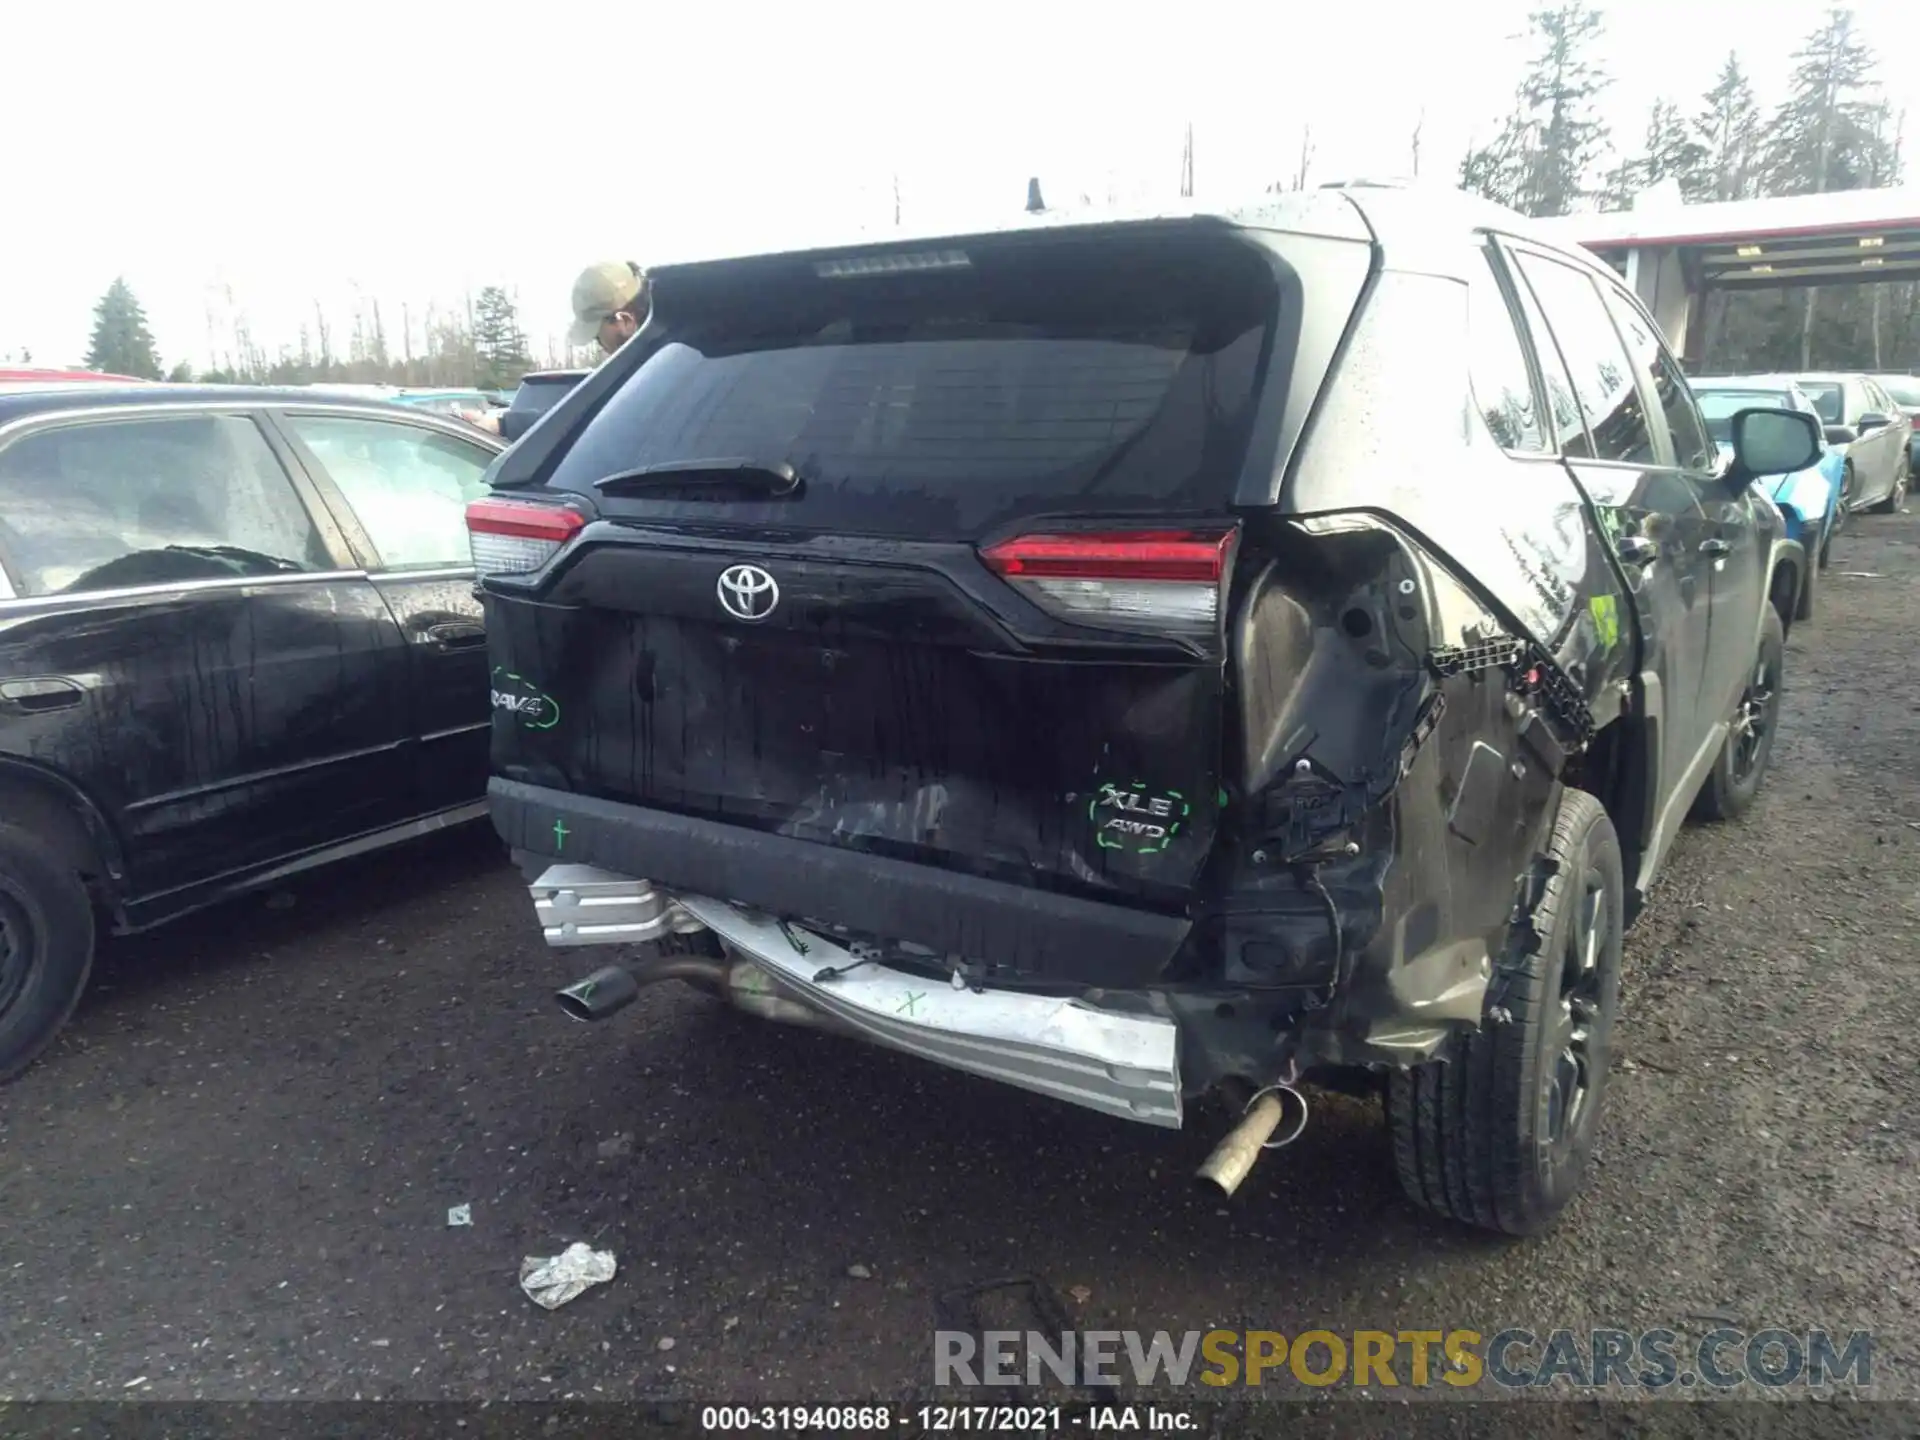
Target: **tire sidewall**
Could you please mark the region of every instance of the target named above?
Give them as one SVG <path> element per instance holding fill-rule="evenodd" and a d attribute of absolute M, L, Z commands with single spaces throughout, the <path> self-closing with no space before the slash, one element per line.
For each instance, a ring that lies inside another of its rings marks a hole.
<path fill-rule="evenodd" d="M 9 1080 L 29 1066 L 54 1038 L 75 1007 L 91 970 L 95 937 L 91 904 L 81 880 L 31 848 L 31 841 L 16 830 L 0 829 L 0 892 L 18 911 L 26 933 L 19 938 L 29 952 L 29 969 L 23 989 L 0 1012 L 0 1081 Z"/>
<path fill-rule="evenodd" d="M 1611 1065 L 1613 1030 L 1618 1010 L 1624 943 L 1624 864 L 1617 836 L 1604 810 L 1595 801 L 1560 861 L 1549 926 L 1540 936 L 1546 963 L 1534 979 L 1531 1010 L 1535 1033 L 1528 1036 L 1530 1103 L 1522 1107 L 1522 1146 L 1532 1160 L 1530 1217 L 1542 1223 L 1561 1211 L 1583 1185 L 1603 1112 Z M 1551 1026 L 1558 1021 L 1561 960 L 1571 927 L 1576 923 L 1587 871 L 1597 870 L 1604 884 L 1606 940 L 1595 963 L 1600 972 L 1599 1012 L 1592 1026 L 1590 1050 L 1593 1060 L 1588 1102 L 1567 1148 L 1556 1163 L 1549 1136 L 1550 1083 L 1559 1052 L 1550 1046 Z"/>
<path fill-rule="evenodd" d="M 1776 737 L 1783 696 L 1784 674 L 1784 628 L 1776 612 L 1770 606 L 1760 636 L 1760 647 L 1754 658 L 1756 665 L 1763 657 L 1770 662 L 1773 679 L 1773 708 L 1762 740 L 1761 751 L 1749 775 L 1742 782 L 1734 776 L 1734 738 L 1730 732 L 1717 758 L 1712 779 L 1722 797 L 1721 813 L 1730 816 L 1742 815 L 1756 800 L 1770 767 L 1771 752 Z"/>

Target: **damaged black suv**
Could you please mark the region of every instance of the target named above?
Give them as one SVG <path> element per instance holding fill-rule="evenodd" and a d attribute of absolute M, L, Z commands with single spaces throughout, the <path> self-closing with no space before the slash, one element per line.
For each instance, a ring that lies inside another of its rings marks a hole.
<path fill-rule="evenodd" d="M 549 944 L 651 946 L 560 993 L 577 1018 L 612 1014 L 653 980 L 689 980 L 765 1017 L 839 1031 L 1127 1119 L 1176 1128 L 1201 1096 L 1221 1094 L 1238 1117 L 1204 1172 L 1230 1192 L 1256 1155 L 1306 1123 L 1301 1081 L 1382 1085 L 1400 1176 L 1417 1202 L 1466 1222 L 1522 1234 L 1549 1224 L 1580 1184 L 1604 1095 L 1624 933 L 1688 811 L 1713 819 L 1744 811 L 1764 776 L 1781 692 L 1783 641 L 1806 560 L 1753 478 L 1813 464 L 1821 438 L 1806 415 L 1743 411 L 1724 472 L 1682 374 L 1645 311 L 1605 266 L 1537 238 L 1510 212 L 1412 189 L 1326 189 L 1231 212 L 1077 224 L 1041 216 L 1005 231 L 659 268 L 648 326 L 498 463 L 468 517 L 494 671 L 492 816 L 521 863 Z"/>

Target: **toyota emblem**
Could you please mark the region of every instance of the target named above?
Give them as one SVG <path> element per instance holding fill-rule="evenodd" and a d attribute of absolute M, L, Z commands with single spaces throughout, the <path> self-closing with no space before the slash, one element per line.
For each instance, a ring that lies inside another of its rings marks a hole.
<path fill-rule="evenodd" d="M 750 622 L 762 620 L 772 612 L 779 600 L 779 587 L 773 576 L 762 568 L 747 564 L 736 564 L 722 571 L 717 583 L 717 594 L 722 607 L 735 618 Z"/>

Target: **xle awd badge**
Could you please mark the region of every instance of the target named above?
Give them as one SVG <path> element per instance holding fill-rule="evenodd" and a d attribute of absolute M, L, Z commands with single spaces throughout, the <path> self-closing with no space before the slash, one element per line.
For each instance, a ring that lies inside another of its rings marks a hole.
<path fill-rule="evenodd" d="M 738 563 L 721 572 L 717 585 L 717 595 L 724 610 L 737 619 L 750 622 L 763 619 L 772 612 L 779 600 L 778 584 L 770 573 L 756 566 Z"/>
<path fill-rule="evenodd" d="M 1096 795 L 1089 800 L 1088 815 L 1096 824 L 1096 842 L 1102 849 L 1129 849 L 1144 856 L 1165 850 L 1180 833 L 1191 808 L 1179 791 L 1153 793 L 1136 782 L 1126 788 L 1102 782 Z M 1102 819 L 1102 811 L 1119 811 Z"/>

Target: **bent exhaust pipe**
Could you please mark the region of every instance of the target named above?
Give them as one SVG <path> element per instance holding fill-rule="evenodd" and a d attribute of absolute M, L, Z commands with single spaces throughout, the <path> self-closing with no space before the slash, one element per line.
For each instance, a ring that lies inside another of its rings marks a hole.
<path fill-rule="evenodd" d="M 700 956 L 672 955 L 656 957 L 633 968 L 613 964 L 555 992 L 555 1000 L 569 1017 L 582 1022 L 600 1021 L 632 1004 L 643 987 L 669 980 L 682 980 L 721 995 L 727 993 L 728 965 L 722 960 Z"/>
<path fill-rule="evenodd" d="M 784 1025 L 844 1032 L 850 1028 L 835 1017 L 804 1002 L 750 961 L 675 954 L 657 957 L 633 967 L 610 965 L 556 992 L 555 1000 L 569 1017 L 582 1022 L 600 1021 L 632 1004 L 644 987 L 670 980 L 680 980 L 725 1000 L 739 1010 Z"/>
<path fill-rule="evenodd" d="M 1277 1083 L 1257 1092 L 1248 1103 L 1241 1119 L 1218 1144 L 1196 1174 L 1201 1184 L 1215 1188 L 1225 1198 L 1235 1193 L 1263 1151 L 1291 1144 L 1304 1131 L 1309 1113 L 1306 1098 L 1289 1084 Z M 1281 1140 L 1272 1138 L 1286 1116 L 1290 1101 L 1299 1118 Z"/>

